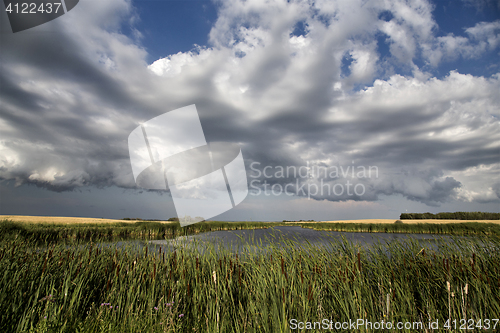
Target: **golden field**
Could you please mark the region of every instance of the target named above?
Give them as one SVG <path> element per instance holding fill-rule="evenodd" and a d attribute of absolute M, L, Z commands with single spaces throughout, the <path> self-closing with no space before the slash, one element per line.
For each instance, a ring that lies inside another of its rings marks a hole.
<path fill-rule="evenodd" d="M 0 215 L 0 220 L 9 220 L 15 222 L 38 223 L 74 224 L 105 223 L 136 223 L 136 220 L 122 220 L 98 218 L 72 217 L 48 216 L 33 216 L 11 215 Z M 414 220 L 400 220 L 404 223 L 410 224 L 421 223 L 441 224 L 450 223 L 466 223 L 475 222 L 500 224 L 500 220 L 456 220 L 422 219 L 416 219 Z M 291 224 L 295 223 L 299 224 L 306 223 L 371 223 L 373 224 L 394 223 L 397 219 L 360 219 L 358 220 L 337 220 L 302 222 L 288 222 L 285 224 Z M 169 223 L 173 223 L 168 221 L 156 221 L 154 222 Z"/>
<path fill-rule="evenodd" d="M 33 216 L 11 215 L 0 215 L 0 220 L 9 220 L 13 222 L 38 223 L 45 223 L 68 224 L 72 224 L 107 223 L 134 223 L 139 221 L 133 220 L 121 220 L 113 219 L 95 218 L 73 217 L 47 216 Z M 170 222 L 164 222 L 167 223 L 172 223 Z"/>
<path fill-rule="evenodd" d="M 436 224 L 455 223 L 469 223 L 473 222 L 488 223 L 500 224 L 500 220 L 463 220 L 429 219 L 422 219 L 406 220 L 402 219 L 401 222 L 410 224 L 423 223 L 432 223 Z M 384 223 L 394 223 L 398 219 L 362 219 L 358 220 L 342 220 L 322 221 L 320 222 L 329 223 L 371 223 L 375 224 Z M 314 221 L 309 223 L 315 223 Z"/>

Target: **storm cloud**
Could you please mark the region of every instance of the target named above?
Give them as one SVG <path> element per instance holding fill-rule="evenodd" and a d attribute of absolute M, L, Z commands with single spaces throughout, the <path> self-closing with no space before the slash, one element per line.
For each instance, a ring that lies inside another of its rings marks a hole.
<path fill-rule="evenodd" d="M 165 112 L 196 103 L 207 141 L 239 142 L 248 168 L 254 161 L 263 166 L 376 166 L 379 172 L 376 178 L 341 177 L 324 180 L 332 184 L 364 184 L 364 195 L 313 194 L 312 199 L 333 201 L 356 200 L 376 201 L 382 195 L 398 195 L 433 206 L 452 200 L 487 202 L 499 202 L 500 166 L 500 73 L 485 77 L 452 71 L 439 78 L 433 72 L 442 63 L 456 58 L 477 59 L 487 52 L 500 52 L 500 22 L 482 22 L 466 29 L 465 36 L 437 36 L 437 24 L 432 15 L 433 6 L 427 1 L 291 1 L 225 1 L 219 6 L 218 18 L 211 31 L 209 45 L 196 47 L 188 52 L 173 54 L 148 64 L 146 51 L 138 40 L 129 38 L 120 31 L 123 24 L 133 26 L 134 8 L 128 0 L 83 1 L 71 12 L 34 30 L 13 34 L 2 16 L 2 70 L 0 74 L 0 180 L 15 180 L 16 185 L 31 184 L 58 192 L 89 186 L 136 188 L 128 155 L 127 136 L 139 124 Z M 320 178 L 272 178 L 267 179 L 269 184 L 319 184 Z M 389 48 L 389 54 L 382 55 L 381 47 Z"/>

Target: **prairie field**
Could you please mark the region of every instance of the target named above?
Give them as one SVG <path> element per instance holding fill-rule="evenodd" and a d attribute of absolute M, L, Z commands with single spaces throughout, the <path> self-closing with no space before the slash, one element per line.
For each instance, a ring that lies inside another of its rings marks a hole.
<path fill-rule="evenodd" d="M 500 224 L 500 220 L 459 220 L 437 219 L 416 219 L 410 220 L 402 219 L 404 220 L 396 219 L 361 219 L 359 220 L 340 220 L 324 221 L 320 221 L 323 223 L 353 223 L 376 224 L 394 223 L 398 220 L 404 223 L 412 224 L 423 223 L 435 224 L 458 223 L 471 223 L 475 222 L 482 223 L 489 223 Z M 299 222 L 302 223 L 318 223 L 316 222 Z"/>
<path fill-rule="evenodd" d="M 47 216 L 33 216 L 11 215 L 0 215 L 0 220 L 9 220 L 13 222 L 30 223 L 42 223 L 65 224 L 89 224 L 112 223 L 133 223 L 138 221 L 132 220 L 124 220 L 110 219 L 98 218 L 76 217 Z M 166 223 L 172 223 L 170 222 L 163 222 Z"/>
<path fill-rule="evenodd" d="M 13 222 L 36 223 L 72 224 L 90 224 L 113 223 L 134 223 L 138 221 L 134 220 L 114 219 L 78 217 L 45 216 L 33 216 L 11 215 L 0 215 L 0 220 L 9 220 Z M 415 219 L 411 220 L 403 219 L 360 219 L 356 220 L 336 220 L 314 221 L 290 221 L 285 223 L 289 224 L 300 223 L 300 224 L 321 223 L 352 223 L 375 224 L 383 224 L 394 223 L 399 220 L 405 223 L 411 224 L 420 223 L 440 224 L 451 223 L 471 223 L 475 222 L 482 223 L 489 223 L 500 224 L 500 220 L 468 220 L 434 219 Z M 154 221 L 161 223 L 175 223 L 170 221 Z M 261 222 L 265 224 L 270 222 Z M 275 222 L 279 224 L 283 222 Z"/>

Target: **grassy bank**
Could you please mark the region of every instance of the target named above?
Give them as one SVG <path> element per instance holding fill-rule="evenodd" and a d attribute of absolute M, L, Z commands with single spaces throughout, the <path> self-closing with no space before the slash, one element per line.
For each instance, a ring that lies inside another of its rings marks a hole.
<path fill-rule="evenodd" d="M 203 254 L 181 249 L 176 252 L 160 253 L 135 252 L 131 249 L 97 248 L 93 246 L 70 248 L 61 244 L 52 244 L 40 251 L 33 242 L 21 241 L 2 242 L 0 246 L 0 332 L 290 332 L 290 319 L 309 322 L 330 319 L 339 322 L 361 319 L 377 322 L 420 322 L 439 321 L 441 329 L 433 332 L 445 332 L 442 326 L 447 319 L 496 319 L 500 311 L 500 242 L 494 239 L 486 247 L 471 240 L 448 243 L 437 253 L 410 242 L 398 243 L 360 250 L 349 243 L 332 240 L 333 253 L 311 248 L 280 247 L 264 253 L 254 254 L 221 252 L 217 255 L 208 250 Z M 400 332 L 424 332 L 414 327 Z M 374 332 L 360 327 L 359 332 Z"/>
<path fill-rule="evenodd" d="M 317 230 L 323 230 L 345 232 L 372 232 L 395 233 L 416 233 L 437 234 L 460 235 L 489 236 L 496 236 L 500 237 L 500 224 L 475 222 L 455 223 L 443 223 L 439 224 L 431 223 L 407 223 L 403 222 L 390 224 L 386 223 L 326 223 L 318 222 L 316 223 L 305 223 L 300 225 L 305 228 L 311 228 Z"/>
<path fill-rule="evenodd" d="M 337 222 L 231 222 L 211 221 L 193 224 L 183 228 L 176 222 L 141 221 L 137 222 L 110 220 L 114 222 L 96 223 L 64 223 L 64 220 L 56 223 L 42 222 L 35 223 L 4 220 L 0 222 L 0 240 L 11 240 L 19 238 L 35 240 L 39 242 L 80 241 L 88 241 L 100 239 L 114 240 L 135 239 L 168 239 L 180 236 L 212 231 L 266 228 L 276 226 L 298 226 L 320 230 L 351 232 L 417 233 L 488 236 L 500 236 L 500 224 L 475 222 L 455 223 L 402 223 L 359 223 L 351 222 L 347 223 Z"/>
<path fill-rule="evenodd" d="M 35 223 L 25 222 L 16 222 L 9 220 L 0 221 L 0 240 L 10 240 L 18 238 L 35 240 L 40 242 L 51 241 L 49 242 L 68 241 L 87 241 L 101 239 L 113 240 L 132 239 L 167 239 L 179 236 L 211 231 L 266 228 L 274 224 L 270 222 L 266 223 L 254 222 L 223 222 L 213 221 L 197 223 L 183 228 L 178 222 L 154 222 L 150 221 L 130 222 L 80 223 L 59 223 L 39 222 Z"/>

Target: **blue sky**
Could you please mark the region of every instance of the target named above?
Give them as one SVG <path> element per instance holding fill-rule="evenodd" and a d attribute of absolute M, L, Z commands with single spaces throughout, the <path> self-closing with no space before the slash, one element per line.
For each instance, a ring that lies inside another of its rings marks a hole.
<path fill-rule="evenodd" d="M 164 219 L 177 215 L 169 193 L 140 189 L 134 181 L 126 142 L 131 130 L 149 119 L 187 105 L 196 104 L 207 142 L 239 143 L 246 164 L 248 180 L 264 191 L 264 182 L 279 195 L 255 195 L 255 188 L 240 205 L 214 219 L 245 220 L 397 218 L 401 212 L 480 211 L 500 211 L 500 4 L 490 0 L 434 1 L 354 1 L 259 1 L 170 1 L 83 0 L 69 13 L 44 25 L 13 34 L 2 6 L 1 41 L 2 70 L 0 76 L 0 215 L 50 215 L 118 218 L 133 217 Z M 253 177 L 249 166 L 257 161 L 261 168 L 320 166 L 328 168 L 377 166 L 377 177 L 340 176 L 321 179 L 317 177 Z M 314 190 L 323 184 L 330 189 L 345 188 L 350 182 L 364 193 L 321 193 Z M 299 186 L 309 186 L 308 193 L 298 191 Z M 294 189 L 295 195 L 284 194 L 285 188 Z"/>
<path fill-rule="evenodd" d="M 148 60 L 151 62 L 175 53 L 191 51 L 196 45 L 205 46 L 210 46 L 209 37 L 210 30 L 217 19 L 217 9 L 221 5 L 208 0 L 141 0 L 132 2 L 139 19 L 135 26 L 142 34 L 141 44 L 145 47 L 148 53 Z M 469 2 L 448 0 L 432 1 L 434 7 L 432 15 L 437 24 L 436 36 L 445 36 L 449 34 L 466 37 L 465 28 L 474 26 L 478 22 L 492 22 L 498 20 L 500 16 L 500 9 L 492 2 Z M 465 74 L 470 74 L 478 76 L 490 76 L 498 71 L 498 53 L 493 50 L 482 56 L 482 62 L 472 62 L 459 58 L 442 64 L 437 68 L 432 69 L 437 77 L 442 77 L 448 74 L 450 70 L 456 69 Z M 382 33 L 378 37 L 378 50 L 382 58 L 388 55 L 389 49 L 386 40 L 388 36 Z M 303 25 L 300 21 L 292 34 L 299 35 L 304 33 Z M 389 21 L 394 16 L 389 11 L 381 12 L 380 17 Z M 130 30 L 128 25 L 124 25 L 124 32 L 133 39 L 134 35 Z M 349 64 L 350 57 L 346 57 L 346 64 Z"/>
<path fill-rule="evenodd" d="M 148 52 L 148 58 L 150 62 L 154 61 L 172 54 L 190 51 L 195 45 L 208 45 L 208 36 L 212 26 L 215 22 L 217 18 L 217 6 L 212 2 L 207 0 L 201 1 L 191 0 L 161 1 L 163 0 L 145 1 L 132 1 L 139 18 L 135 28 L 143 34 L 141 42 Z M 133 38 L 132 32 L 128 32 L 128 35 Z M 127 31 L 127 26 L 124 26 L 124 30 Z"/>

